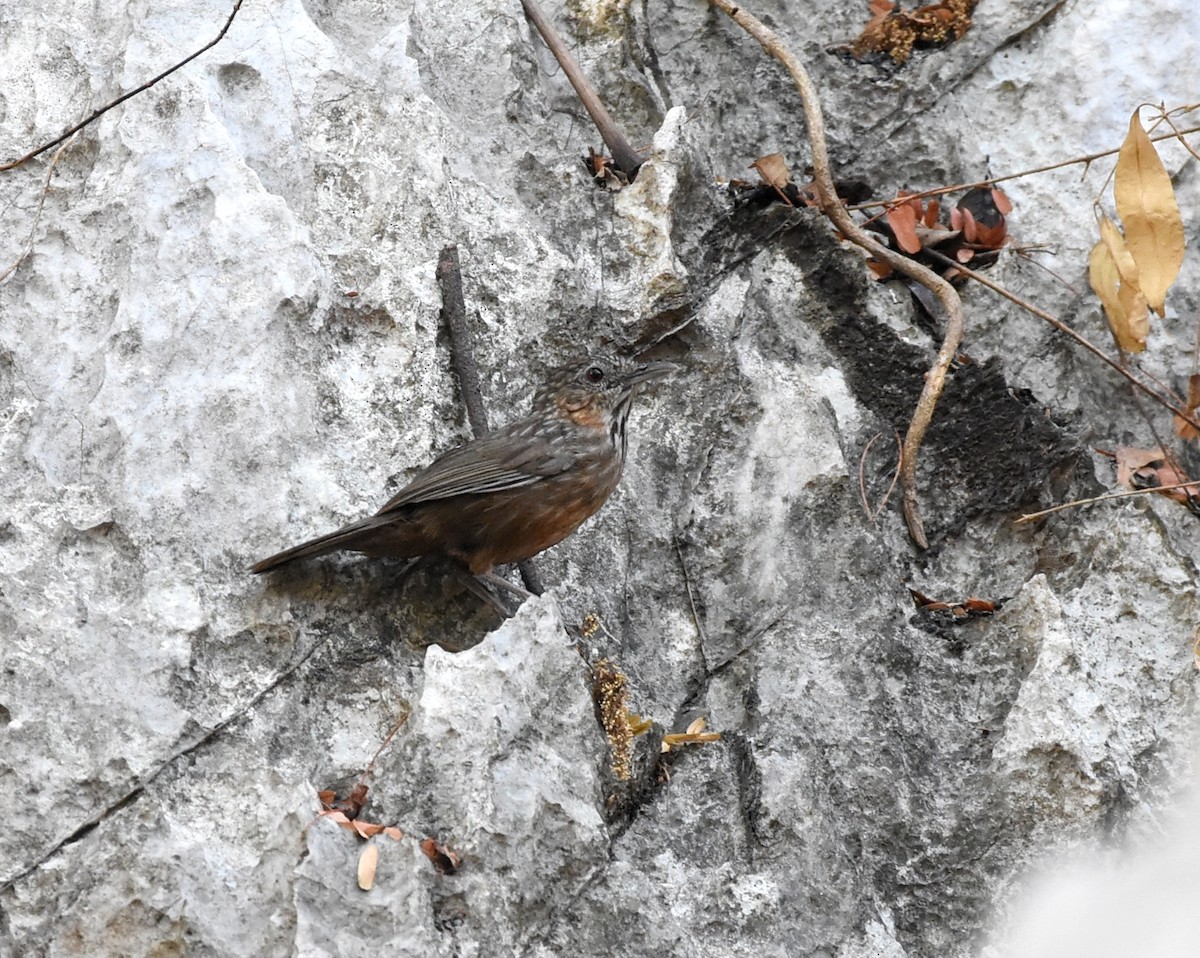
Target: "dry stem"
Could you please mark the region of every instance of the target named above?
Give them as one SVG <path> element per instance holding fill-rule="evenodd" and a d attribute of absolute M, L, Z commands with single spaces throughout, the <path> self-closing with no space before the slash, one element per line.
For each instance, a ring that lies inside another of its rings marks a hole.
<path fill-rule="evenodd" d="M 243 0 L 235 0 L 233 7 L 226 21 L 215 38 L 185 58 L 143 84 L 96 110 L 86 118 L 68 129 L 58 137 L 42 145 L 18 159 L 0 165 L 0 173 L 19 166 L 63 142 L 110 110 L 154 85 L 201 55 L 221 41 L 225 36 L 242 5 Z"/>
<path fill-rule="evenodd" d="M 1109 500 L 1154 493 L 1160 493 L 1178 489 L 1188 488 L 1200 485 L 1200 480 L 1189 481 L 1148 488 L 1109 494 L 1101 496 L 1076 500 L 1030 514 L 1024 514 L 1015 520 L 1013 524 L 1024 524 L 1053 513 L 1080 506 L 1087 505 Z"/>
<path fill-rule="evenodd" d="M 818 206 L 844 236 L 896 271 L 917 281 L 937 296 L 946 312 L 946 333 L 934 364 L 926 374 L 924 386 L 904 441 L 900 475 L 903 489 L 903 508 L 910 535 L 921 549 L 928 547 L 917 500 L 916 471 L 919 450 L 945 383 L 946 374 L 962 340 L 964 323 L 961 301 L 952 286 L 930 269 L 880 244 L 855 222 L 837 196 L 831 173 L 823 120 L 816 89 L 802 64 L 785 48 L 776 34 L 750 14 L 729 0 L 708 0 L 711 4 L 729 16 L 761 44 L 766 52 L 780 61 L 791 75 L 801 95 L 812 154 L 813 177 Z"/>
<path fill-rule="evenodd" d="M 527 16 L 539 32 L 571 83 L 622 173 L 632 180 L 643 161 L 632 147 L 583 73 L 581 68 L 548 19 L 533 0 L 521 0 Z"/>
<path fill-rule="evenodd" d="M 1164 396 L 1143 383 L 1119 362 L 1113 359 L 1069 326 L 1045 311 L 1022 299 L 993 281 L 936 251 L 927 249 L 924 252 L 952 267 L 964 275 L 997 293 L 1059 330 L 1106 363 L 1138 389 L 1189 424 L 1200 431 L 1200 424 L 1186 411 Z"/>
<path fill-rule="evenodd" d="M 1011 174 L 986 179 L 970 183 L 934 188 L 913 193 L 906 193 L 903 200 L 919 199 L 990 186 L 999 183 L 1082 163 L 1087 164 L 1099 159 L 1119 153 L 1120 147 L 1077 157 Z M 1169 139 L 1179 139 L 1183 146 L 1195 155 L 1190 146 L 1182 138 L 1186 135 L 1200 132 L 1200 126 L 1159 135 L 1150 138 L 1153 143 Z M 848 206 L 849 211 L 858 211 L 880 207 L 885 208 L 895 202 L 894 198 L 887 200 L 874 200 Z"/>

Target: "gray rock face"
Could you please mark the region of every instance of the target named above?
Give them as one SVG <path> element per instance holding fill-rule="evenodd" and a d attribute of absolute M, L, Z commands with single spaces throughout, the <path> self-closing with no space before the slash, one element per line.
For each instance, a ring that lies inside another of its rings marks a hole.
<path fill-rule="evenodd" d="M 616 195 L 591 184 L 578 159 L 599 139 L 517 4 L 247 3 L 217 47 L 86 128 L 62 152 L 1 175 L 0 318 L 0 776 L 8 815 L 0 837 L 0 955 L 930 956 L 1033 954 L 1020 894 L 1030 868 L 1099 842 L 1136 848 L 1161 829 L 1192 764 L 1195 735 L 1196 518 L 1162 497 L 1121 500 L 1014 528 L 1019 512 L 1107 489 L 1112 465 L 1092 450 L 1156 442 L 1118 377 L 1009 302 L 967 287 L 968 337 L 921 456 L 921 500 L 934 549 L 911 547 L 896 502 L 871 519 L 896 466 L 892 432 L 904 429 L 938 341 L 903 286 L 877 283 L 814 212 L 734 203 L 716 184 L 776 150 L 799 172 L 808 160 L 798 97 L 788 77 L 739 28 L 700 2 L 548 8 L 648 165 Z M 1036 0 L 982 0 L 966 37 L 902 66 L 853 62 L 826 50 L 853 37 L 869 14 L 860 0 L 754 7 L 809 66 L 823 98 L 837 178 L 863 180 L 876 196 L 1005 174 L 1117 146 L 1138 102 L 1191 103 L 1200 84 L 1200 24 L 1189 0 L 1107 7 Z M 435 261 L 446 243 L 460 245 L 466 301 L 494 424 L 521 413 L 543 371 L 596 344 L 644 347 L 687 368 L 635 402 L 626 477 L 602 513 L 537 561 L 550 590 L 503 624 L 444 575 L 348 558 L 315 562 L 264 581 L 245 574 L 252 560 L 377 509 L 421 464 L 468 436 L 440 320 Z M 0 13 L 7 82 L 0 87 L 0 138 L 9 159 L 178 61 L 220 30 L 228 5 L 83 6 L 48 0 Z M 1052 243 L 1051 274 L 1008 254 L 989 275 L 1108 347 L 1103 318 L 1085 280 L 1104 161 L 1006 182 L 1016 244 Z M 1140 365 L 1172 385 L 1188 376 L 1200 302 L 1196 161 L 1165 145 L 1192 249 Z M 632 780 L 614 779 L 588 666 L 604 656 L 628 677 L 629 708 L 657 724 L 636 742 Z M 404 837 L 373 836 L 380 864 L 370 892 L 355 883 L 363 840 L 320 813 L 317 789 L 349 791 L 404 713 L 412 715 L 373 764 L 363 821 L 398 826 Z M 905 583 L 939 599 L 1009 598 L 998 615 L 960 625 L 912 610 Z M 660 753 L 659 740 L 701 715 L 721 740 Z M 1165 875 L 1194 874 L 1200 853 L 1190 832 Z M 456 870 L 421 853 L 427 839 L 459 857 Z"/>

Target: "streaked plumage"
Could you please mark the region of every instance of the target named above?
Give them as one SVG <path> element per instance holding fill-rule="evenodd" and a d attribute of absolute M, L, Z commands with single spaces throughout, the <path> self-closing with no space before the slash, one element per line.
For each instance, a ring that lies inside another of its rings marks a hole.
<path fill-rule="evenodd" d="M 561 541 L 601 507 L 619 482 L 626 455 L 626 424 L 634 394 L 641 383 L 670 374 L 676 367 L 669 363 L 637 364 L 614 357 L 591 357 L 556 369 L 535 395 L 530 415 L 444 454 L 421 472 L 372 516 L 262 560 L 250 569 L 259 574 L 298 559 L 346 549 L 372 556 L 411 557 L 442 554 L 463 562 L 475 575 L 487 575 L 494 565 L 521 561 Z"/>

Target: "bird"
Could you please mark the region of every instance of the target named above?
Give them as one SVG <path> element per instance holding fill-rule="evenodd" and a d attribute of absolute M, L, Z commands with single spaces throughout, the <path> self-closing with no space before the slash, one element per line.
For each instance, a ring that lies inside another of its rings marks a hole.
<path fill-rule="evenodd" d="M 627 454 L 627 422 L 634 397 L 641 385 L 675 374 L 679 366 L 663 361 L 641 363 L 609 354 L 593 354 L 555 368 L 536 392 L 528 415 L 440 455 L 372 515 L 263 559 L 249 569 L 260 575 L 297 560 L 348 550 L 376 558 L 447 557 L 474 577 L 526 597 L 530 595 L 494 573 L 494 566 L 524 561 L 565 539 L 602 507 L 620 481 Z"/>

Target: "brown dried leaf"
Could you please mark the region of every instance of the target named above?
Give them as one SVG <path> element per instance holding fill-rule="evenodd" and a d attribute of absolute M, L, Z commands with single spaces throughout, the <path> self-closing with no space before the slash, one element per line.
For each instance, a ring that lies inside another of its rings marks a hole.
<path fill-rule="evenodd" d="M 1166 292 L 1178 275 L 1184 254 L 1184 229 L 1170 178 L 1135 111 L 1130 120 L 1128 134 L 1121 147 L 1115 172 L 1114 193 L 1117 210 L 1125 230 L 1129 250 L 1137 264 L 1138 286 L 1151 309 L 1163 317 Z"/>
<path fill-rule="evenodd" d="M 378 863 L 379 849 L 376 844 L 369 844 L 363 850 L 358 861 L 357 872 L 357 879 L 360 890 L 369 891 L 373 888 Z"/>
<path fill-rule="evenodd" d="M 1134 488 L 1145 487 L 1135 484 L 1135 476 L 1147 469 L 1155 470 L 1165 462 L 1166 458 L 1161 447 L 1146 449 L 1120 446 L 1116 449 L 1114 455 L 1117 468 L 1117 480 L 1118 484 Z"/>
<path fill-rule="evenodd" d="M 711 732 L 694 734 L 676 733 L 664 735 L 660 752 L 666 753 L 683 745 L 715 742 L 721 739 L 720 733 Z"/>
<path fill-rule="evenodd" d="M 403 833 L 397 826 L 389 826 L 383 829 L 383 834 L 392 839 L 398 841 L 403 838 Z"/>
<path fill-rule="evenodd" d="M 922 248 L 920 240 L 915 231 L 917 220 L 917 214 L 911 203 L 905 203 L 901 205 L 890 207 L 885 215 L 885 220 L 891 228 L 902 251 L 910 255 L 914 255 L 920 252 Z"/>
<path fill-rule="evenodd" d="M 774 153 L 758 158 L 750 166 L 757 171 L 764 182 L 768 185 L 782 191 L 790 183 L 790 175 L 783 153 Z"/>
<path fill-rule="evenodd" d="M 1001 214 L 1006 215 L 1012 212 L 1013 207 L 1011 201 L 1001 189 L 994 187 L 991 190 L 993 202 Z"/>
<path fill-rule="evenodd" d="M 926 206 L 924 218 L 924 224 L 927 228 L 934 229 L 939 224 L 940 204 L 937 199 L 931 199 Z"/>
<path fill-rule="evenodd" d="M 879 25 L 889 16 L 896 7 L 896 3 L 891 0 L 870 0 L 869 6 L 869 10 L 871 17 L 864 29 L 870 29 Z"/>
<path fill-rule="evenodd" d="M 420 843 L 421 851 L 426 855 L 441 874 L 454 874 L 460 865 L 461 860 L 458 854 L 453 850 L 432 838 L 427 838 Z"/>
<path fill-rule="evenodd" d="M 1128 447 L 1118 447 L 1115 453 L 1118 482 L 1134 489 L 1153 489 L 1163 486 L 1169 486 L 1190 481 L 1189 477 L 1173 466 L 1160 448 L 1150 449 L 1140 449 Z M 1189 500 L 1188 489 L 1166 489 L 1161 494 L 1176 501 L 1186 504 Z"/>
<path fill-rule="evenodd" d="M 354 831 L 362 838 L 367 839 L 383 831 L 384 827 L 380 824 L 366 822 L 356 819 L 349 822 L 347 827 Z"/>
<path fill-rule="evenodd" d="M 1144 350 L 1149 331 L 1149 313 L 1147 301 L 1140 290 L 1122 283 L 1119 293 L 1119 298 L 1125 313 L 1127 326 L 1132 340 L 1140 345 L 1131 352 Z"/>

